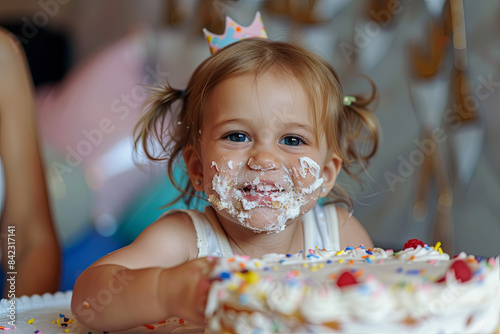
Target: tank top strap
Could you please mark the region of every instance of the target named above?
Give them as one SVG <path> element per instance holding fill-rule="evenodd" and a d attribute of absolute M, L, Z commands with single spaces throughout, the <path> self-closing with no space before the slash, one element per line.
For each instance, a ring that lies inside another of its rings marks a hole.
<path fill-rule="evenodd" d="M 225 234 L 220 225 L 213 209 L 211 206 L 207 206 L 204 213 L 197 210 L 176 209 L 170 210 L 162 214 L 159 218 L 160 219 L 172 214 L 179 212 L 185 213 L 189 215 L 191 219 L 196 232 L 198 252 L 198 258 L 210 256 L 225 257 L 232 257 L 234 254 Z"/>
<path fill-rule="evenodd" d="M 198 258 L 205 257 L 209 255 L 208 246 L 209 245 L 206 231 L 205 230 L 204 221 L 208 221 L 207 220 L 202 213 L 196 210 L 178 209 L 172 209 L 162 214 L 158 219 L 163 218 L 172 214 L 181 212 L 186 214 L 190 216 L 192 222 L 195 229 L 197 241 L 198 253 Z"/>
<path fill-rule="evenodd" d="M 218 241 L 221 251 L 222 257 L 233 257 L 234 253 L 230 245 L 225 233 L 220 224 L 214 210 L 210 205 L 205 208 L 205 216 L 212 227 L 214 231 Z"/>
<path fill-rule="evenodd" d="M 302 217 L 303 223 L 304 246 L 304 253 L 307 254 L 309 249 L 313 249 L 318 245 L 315 245 L 314 234 L 316 221 L 314 215 L 314 210 L 310 210 Z"/>
<path fill-rule="evenodd" d="M 327 225 L 328 237 L 331 243 L 333 250 L 340 250 L 339 224 L 337 210 L 336 206 L 333 204 L 328 204 L 323 207 L 326 217 L 327 221 Z"/>
<path fill-rule="evenodd" d="M 330 204 L 322 207 L 317 205 L 303 216 L 304 251 L 307 255 L 309 249 L 315 249 L 315 247 L 324 248 L 328 250 L 340 250 L 339 227 L 337 213 L 335 205 Z"/>

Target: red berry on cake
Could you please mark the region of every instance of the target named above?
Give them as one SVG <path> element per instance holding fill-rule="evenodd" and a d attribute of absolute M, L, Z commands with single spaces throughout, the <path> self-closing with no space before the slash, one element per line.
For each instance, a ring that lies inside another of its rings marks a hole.
<path fill-rule="evenodd" d="M 458 259 L 452 264 L 448 270 L 448 272 L 452 270 L 454 271 L 455 278 L 460 282 L 464 283 L 472 279 L 473 275 L 473 272 L 464 260 Z M 438 283 L 445 282 L 446 280 L 446 273 L 442 278 L 437 281 Z"/>
<path fill-rule="evenodd" d="M 342 273 L 337 281 L 337 286 L 340 288 L 347 286 L 358 284 L 358 283 L 354 275 L 350 272 L 348 271 L 344 271 L 346 272 Z"/>
<path fill-rule="evenodd" d="M 419 246 L 424 247 L 425 245 L 423 242 L 418 239 L 409 239 L 404 245 L 404 250 L 406 250 L 408 248 L 417 248 L 418 245 L 421 245 Z"/>

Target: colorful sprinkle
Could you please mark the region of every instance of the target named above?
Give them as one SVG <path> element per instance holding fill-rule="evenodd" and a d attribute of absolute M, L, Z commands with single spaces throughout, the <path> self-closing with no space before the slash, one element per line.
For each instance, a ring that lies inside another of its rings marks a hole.
<path fill-rule="evenodd" d="M 221 272 L 219 276 L 222 280 L 229 279 L 231 277 L 231 273 L 229 272 Z"/>
<path fill-rule="evenodd" d="M 28 320 L 28 324 L 33 324 L 34 320 L 33 318 L 32 318 Z"/>
<path fill-rule="evenodd" d="M 336 254 L 338 256 L 343 254 L 344 252 L 344 250 L 339 250 L 341 251 L 337 251 Z"/>
<path fill-rule="evenodd" d="M 155 328 L 155 326 L 148 324 L 144 325 L 143 326 L 149 329 L 154 330 Z"/>
<path fill-rule="evenodd" d="M 365 272 L 361 269 L 353 273 L 353 276 L 356 278 L 360 278 L 364 273 Z"/>

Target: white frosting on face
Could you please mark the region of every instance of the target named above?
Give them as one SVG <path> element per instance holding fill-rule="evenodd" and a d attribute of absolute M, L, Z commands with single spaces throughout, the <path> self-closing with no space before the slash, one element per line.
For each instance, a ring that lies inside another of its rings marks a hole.
<path fill-rule="evenodd" d="M 234 162 L 228 161 L 226 169 L 224 165 L 219 166 L 214 160 L 210 166 L 215 168 L 216 172 L 212 179 L 212 188 L 217 195 L 210 194 L 208 200 L 216 209 L 225 211 L 242 225 L 256 232 L 265 232 L 270 233 L 283 231 L 288 221 L 297 218 L 301 212 L 301 208 L 311 200 L 311 194 L 322 185 L 323 180 L 320 176 L 320 166 L 309 157 L 300 157 L 298 171 L 294 168 L 269 171 L 252 165 L 253 170 L 244 169 L 245 165 L 241 162 L 238 163 L 238 169 L 234 170 Z M 274 210 L 274 215 L 267 215 L 269 221 L 256 224 L 252 220 L 252 209 L 267 208 Z M 266 175 L 269 175 L 269 180 L 266 180 Z"/>

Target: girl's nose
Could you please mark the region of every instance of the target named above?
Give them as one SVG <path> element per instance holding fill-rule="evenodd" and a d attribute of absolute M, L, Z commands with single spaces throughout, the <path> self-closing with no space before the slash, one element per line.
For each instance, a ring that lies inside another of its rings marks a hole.
<path fill-rule="evenodd" d="M 281 168 L 281 164 L 279 160 L 270 152 L 265 152 L 255 152 L 249 159 L 247 163 L 248 167 L 252 170 L 262 171 L 273 170 Z"/>

